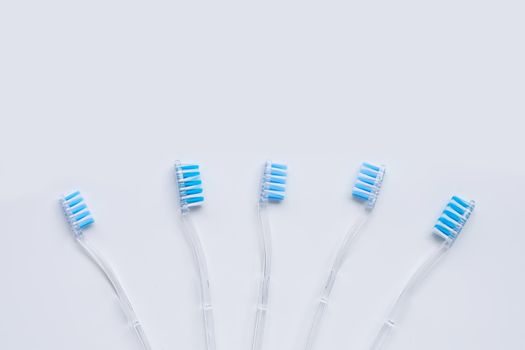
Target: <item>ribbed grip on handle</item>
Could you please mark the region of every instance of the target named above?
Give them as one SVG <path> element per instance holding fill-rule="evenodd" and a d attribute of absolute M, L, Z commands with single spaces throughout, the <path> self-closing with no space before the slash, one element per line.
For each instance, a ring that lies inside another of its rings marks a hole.
<path fill-rule="evenodd" d="M 151 350 L 151 346 L 142 327 L 134 310 L 130 300 L 120 281 L 110 265 L 95 248 L 88 244 L 83 235 L 77 236 L 77 241 L 84 251 L 100 269 L 103 273 L 114 290 L 122 309 L 128 320 L 131 326 L 135 331 L 140 342 L 144 350 Z"/>
<path fill-rule="evenodd" d="M 316 337 L 319 330 L 322 319 L 339 270 L 346 259 L 349 250 L 354 239 L 368 219 L 368 215 L 365 215 L 357 220 L 349 229 L 338 251 L 323 288 L 310 330 L 309 331 L 305 347 L 305 350 L 311 350 Z"/>
<path fill-rule="evenodd" d="M 383 348 L 387 341 L 394 326 L 400 318 L 401 314 L 406 307 L 407 301 L 412 292 L 421 282 L 430 271 L 448 251 L 451 246 L 450 242 L 448 240 L 442 244 L 440 248 L 432 254 L 417 268 L 408 281 L 392 307 L 387 317 L 387 319 L 377 334 L 370 349 L 375 350 Z"/>
<path fill-rule="evenodd" d="M 384 323 L 376 337 L 374 342 L 371 347 L 370 350 L 378 350 L 382 349 L 389 339 L 392 331 L 394 327 L 394 323 L 392 321 L 388 320 L 384 322 Z"/>

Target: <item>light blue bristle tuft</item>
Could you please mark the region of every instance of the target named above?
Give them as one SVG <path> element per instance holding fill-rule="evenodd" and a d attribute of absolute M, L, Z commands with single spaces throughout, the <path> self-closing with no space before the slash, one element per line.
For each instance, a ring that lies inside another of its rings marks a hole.
<path fill-rule="evenodd" d="M 76 191 L 64 197 L 65 200 L 67 201 L 79 195 L 80 195 L 80 191 Z"/>
<path fill-rule="evenodd" d="M 385 172 L 384 166 L 379 166 L 364 162 L 360 167 L 356 181 L 352 190 L 352 196 L 357 200 L 365 202 L 369 210 L 373 209 L 375 205 L 383 180 Z"/>
<path fill-rule="evenodd" d="M 367 201 L 368 201 L 370 197 L 369 195 L 362 192 L 363 191 L 357 191 L 356 190 L 352 191 L 352 193 L 355 198 L 361 199 Z"/>
<path fill-rule="evenodd" d="M 192 206 L 193 207 L 200 206 L 204 201 L 201 177 L 200 168 L 198 164 L 183 164 L 179 161 L 176 161 L 175 166 L 175 171 L 179 194 L 179 199 L 181 211 L 184 214 L 188 212 Z"/>
<path fill-rule="evenodd" d="M 286 165 L 267 161 L 264 168 L 262 179 L 261 191 L 260 196 L 260 202 L 280 202 L 284 200 L 285 196 L 285 187 L 286 183 L 287 171 L 288 167 Z"/>
<path fill-rule="evenodd" d="M 466 201 L 457 196 L 453 196 L 438 219 L 433 229 L 433 233 L 447 240 L 454 241 L 459 235 L 475 207 L 475 201 Z"/>
<path fill-rule="evenodd" d="M 88 210 L 83 198 L 80 195 L 80 191 L 76 191 L 69 194 L 63 196 L 60 200 L 60 202 L 67 220 L 72 230 L 76 236 L 80 236 L 82 234 L 83 230 L 92 225 L 95 221 Z"/>

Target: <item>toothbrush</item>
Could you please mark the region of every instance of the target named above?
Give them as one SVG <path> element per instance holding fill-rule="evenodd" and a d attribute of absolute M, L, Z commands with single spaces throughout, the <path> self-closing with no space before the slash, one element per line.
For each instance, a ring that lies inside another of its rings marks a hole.
<path fill-rule="evenodd" d="M 328 277 L 324 285 L 322 292 L 308 336 L 305 348 L 307 350 L 311 350 L 316 337 L 332 290 L 338 273 L 347 256 L 348 252 L 353 241 L 368 219 L 376 203 L 382 184 L 385 172 L 384 166 L 378 166 L 368 163 L 362 163 L 352 190 L 352 197 L 365 205 L 365 212 L 349 229 L 338 251 L 329 273 Z"/>
<path fill-rule="evenodd" d="M 275 163 L 268 161 L 265 164 L 261 184 L 261 189 L 258 204 L 258 210 L 260 225 L 261 257 L 262 271 L 258 298 L 258 302 L 255 321 L 252 344 L 252 350 L 260 350 L 262 347 L 262 341 L 268 309 L 269 292 L 269 288 L 271 272 L 272 250 L 271 241 L 271 232 L 267 208 L 267 204 L 281 202 L 285 197 L 285 189 L 287 173 L 287 166 L 282 164 Z"/>
<path fill-rule="evenodd" d="M 128 296 L 116 274 L 106 260 L 100 254 L 97 250 L 88 243 L 84 234 L 84 230 L 90 227 L 95 221 L 81 196 L 79 190 L 60 197 L 60 203 L 62 207 L 68 223 L 78 243 L 86 254 L 100 269 L 110 283 L 131 326 L 134 330 L 144 350 L 152 350 L 151 346 L 139 321 Z"/>
<path fill-rule="evenodd" d="M 190 215 L 191 209 L 202 205 L 204 198 L 202 194 L 202 183 L 200 173 L 199 165 L 193 164 L 184 164 L 176 160 L 175 167 L 175 172 L 178 188 L 181 216 L 184 233 L 191 247 L 198 270 L 200 282 L 200 294 L 204 325 L 206 350 L 215 350 L 216 346 L 212 304 L 211 299 L 210 287 L 207 264 L 204 250 Z"/>
<path fill-rule="evenodd" d="M 432 232 L 444 240 L 439 249 L 425 260 L 413 274 L 398 297 L 377 334 L 370 349 L 375 350 L 382 349 L 386 344 L 392 331 L 398 320 L 400 315 L 407 303 L 408 297 L 412 291 L 448 251 L 453 245 L 469 218 L 475 207 L 475 202 L 464 200 L 457 196 L 453 196 L 443 211 L 437 222 L 433 228 Z"/>

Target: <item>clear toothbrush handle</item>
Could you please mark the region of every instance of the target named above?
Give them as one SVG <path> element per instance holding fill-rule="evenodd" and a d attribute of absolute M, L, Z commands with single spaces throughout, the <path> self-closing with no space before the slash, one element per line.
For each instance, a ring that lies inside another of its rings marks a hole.
<path fill-rule="evenodd" d="M 126 316 L 131 326 L 135 331 L 138 338 L 144 350 L 151 350 L 152 348 L 133 308 L 129 298 L 116 274 L 108 263 L 97 250 L 86 241 L 83 235 L 77 236 L 77 241 L 87 255 L 99 268 L 103 273 L 116 293 L 122 309 Z"/>
<path fill-rule="evenodd" d="M 393 329 L 394 325 L 394 324 L 389 321 L 385 321 L 381 327 L 370 349 L 373 350 L 378 350 L 383 348 L 383 347 L 387 342 Z"/>
<path fill-rule="evenodd" d="M 271 238 L 271 233 L 266 203 L 259 202 L 258 213 L 260 222 L 261 250 L 262 271 L 257 304 L 256 316 L 252 342 L 252 350 L 260 350 L 262 347 L 262 340 L 264 332 L 268 310 L 269 293 L 271 270 L 272 251 Z"/>
<path fill-rule="evenodd" d="M 260 303 L 257 307 L 255 324 L 253 337 L 252 342 L 252 350 L 260 350 L 262 347 L 262 341 L 266 320 L 268 309 L 261 304 Z"/>
<path fill-rule="evenodd" d="M 344 262 L 354 239 L 368 219 L 368 214 L 367 214 L 357 220 L 349 229 L 338 251 L 324 286 L 314 317 L 308 336 L 305 348 L 305 350 L 311 350 L 320 327 L 321 322 L 332 290 L 339 270 Z"/>
<path fill-rule="evenodd" d="M 184 232 L 190 244 L 198 270 L 199 275 L 201 304 L 202 307 L 206 346 L 207 350 L 216 350 L 215 332 L 213 312 L 207 264 L 203 248 L 194 225 L 189 215 L 183 213 L 182 218 Z"/>
<path fill-rule="evenodd" d="M 399 295 L 392 307 L 388 315 L 376 336 L 370 348 L 372 350 L 379 350 L 384 348 L 388 342 L 389 339 L 392 332 L 407 304 L 407 300 L 411 293 L 419 284 L 423 279 L 448 251 L 451 246 L 451 242 L 447 241 L 442 244 L 440 248 L 428 257 L 418 268 L 412 275 Z"/>

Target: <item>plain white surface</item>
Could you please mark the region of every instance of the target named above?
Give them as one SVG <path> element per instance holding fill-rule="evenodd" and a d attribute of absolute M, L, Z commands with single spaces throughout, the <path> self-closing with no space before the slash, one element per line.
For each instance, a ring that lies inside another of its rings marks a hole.
<path fill-rule="evenodd" d="M 519 1 L 401 1 L 359 2 L 327 1 L 223 2 L 113 1 L 5 1 L 0 4 L 0 238 L 0 348 L 5 349 L 140 349 L 108 284 L 75 244 L 55 200 L 64 192 L 81 189 L 98 222 L 87 234 L 119 272 L 155 349 L 204 349 L 195 267 L 178 219 L 172 168 L 175 159 L 201 163 L 207 202 L 195 217 L 209 261 L 219 350 L 249 349 L 255 312 L 259 258 L 256 209 L 260 171 L 265 159 L 289 163 L 289 184 L 286 202 L 271 208 L 274 256 L 270 311 L 264 349 L 301 349 L 329 264 L 348 226 L 362 208 L 349 198 L 352 182 L 360 161 L 384 162 L 389 171 L 373 218 L 356 243 L 337 281 L 316 349 L 367 349 L 388 307 L 417 263 L 438 245 L 429 232 L 449 196 L 455 193 L 477 200 L 477 208 L 457 245 L 417 292 L 389 349 L 525 349 L 523 334 L 525 245 L 523 230 L 524 167 L 522 159 L 525 76 L 523 3 Z"/>

